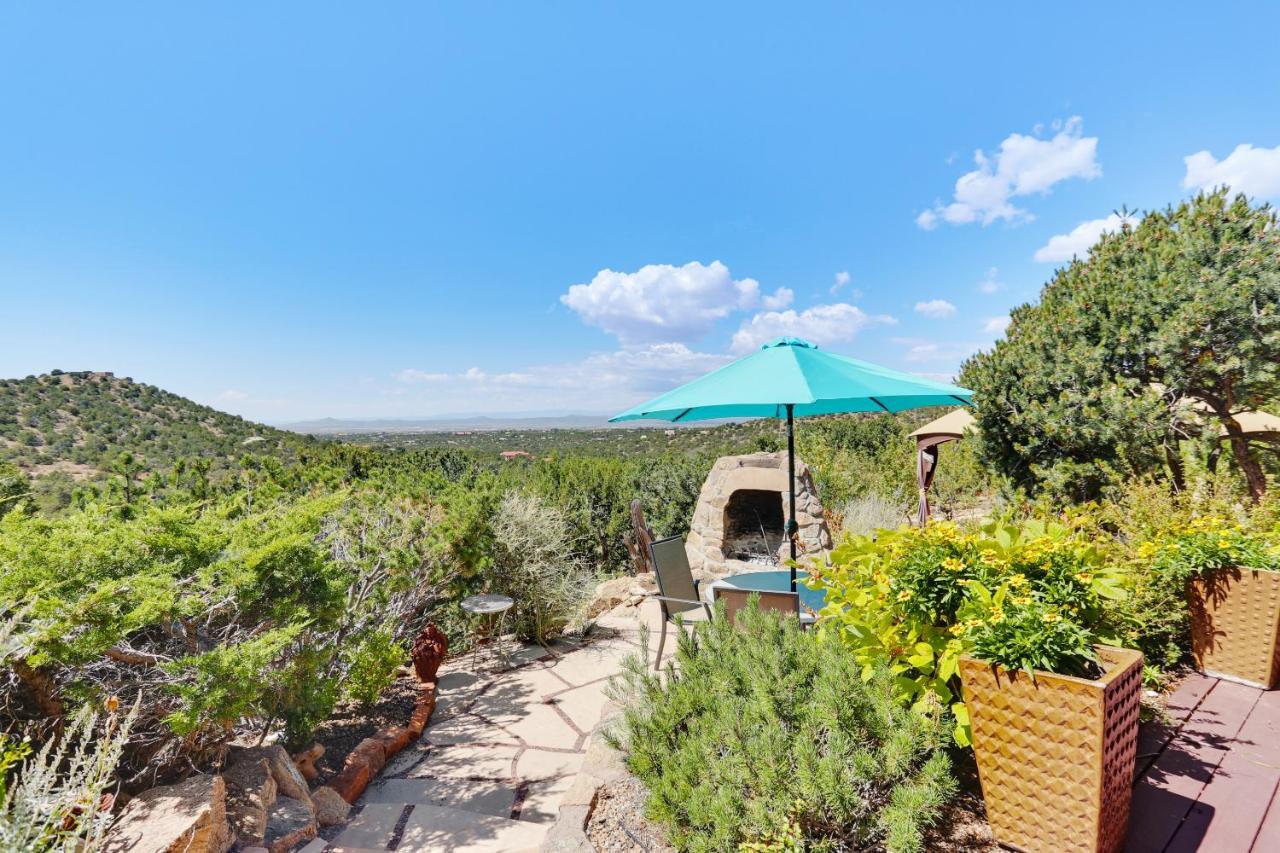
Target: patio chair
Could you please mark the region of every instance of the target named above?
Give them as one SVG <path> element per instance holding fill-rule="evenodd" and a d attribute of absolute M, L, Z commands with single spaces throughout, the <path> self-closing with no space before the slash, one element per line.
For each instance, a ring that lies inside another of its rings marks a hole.
<path fill-rule="evenodd" d="M 693 578 L 682 536 L 677 535 L 653 541 L 649 546 L 650 558 L 653 565 L 659 593 L 653 597 L 659 602 L 662 619 L 661 634 L 654 665 L 655 670 L 659 669 L 667 634 L 668 624 L 674 622 L 677 616 L 701 609 L 707 618 L 711 617 L 711 607 L 699 597 L 699 582 Z"/>
<path fill-rule="evenodd" d="M 798 593 L 783 591 L 762 591 L 723 586 L 716 586 L 711 589 L 716 601 L 724 601 L 725 615 L 731 624 L 736 624 L 737 612 L 746 609 L 753 596 L 758 597 L 758 610 L 777 612 L 800 619 L 800 598 Z"/>

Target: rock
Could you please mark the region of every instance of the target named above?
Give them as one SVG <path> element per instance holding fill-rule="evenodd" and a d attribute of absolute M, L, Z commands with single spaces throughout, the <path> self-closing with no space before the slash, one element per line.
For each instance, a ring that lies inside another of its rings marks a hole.
<path fill-rule="evenodd" d="M 436 679 L 438 670 L 448 651 L 448 637 L 433 623 L 428 623 L 413 643 L 411 654 L 416 674 L 421 682 L 432 682 Z"/>
<path fill-rule="evenodd" d="M 191 777 L 177 784 L 153 788 L 138 795 L 124 808 L 104 839 L 103 850 L 112 853 L 223 853 L 234 844 L 235 838 L 226 820 L 225 783 L 221 776 L 202 775 Z"/>
<path fill-rule="evenodd" d="M 351 807 L 332 787 L 322 786 L 313 791 L 311 798 L 315 811 L 317 823 L 321 826 L 330 826 L 345 823 Z"/>
<path fill-rule="evenodd" d="M 314 764 L 325 754 L 325 747 L 318 743 L 293 756 L 294 765 L 305 780 L 309 782 L 315 780 L 320 773 Z"/>
<path fill-rule="evenodd" d="M 241 844 L 256 844 L 263 840 L 267 827 L 268 811 L 276 800 L 277 786 L 266 758 L 245 756 L 224 770 L 223 777 L 226 787 L 226 801 L 227 821 Z"/>
<path fill-rule="evenodd" d="M 310 800 L 301 800 L 288 797 L 279 797 L 271 810 L 264 844 L 271 853 L 287 853 L 303 841 L 316 837 L 318 828 L 315 810 Z"/>
<path fill-rule="evenodd" d="M 632 589 L 635 584 L 635 578 L 630 576 L 623 576 L 602 582 L 597 586 L 592 600 L 587 608 L 586 614 L 588 619 L 593 618 L 622 604 L 634 597 Z"/>
<path fill-rule="evenodd" d="M 232 747 L 228 753 L 228 766 L 232 765 L 245 758 L 262 758 L 266 760 L 276 783 L 279 795 L 299 799 L 307 799 L 309 795 L 309 785 L 282 745 L 276 745 L 249 747 Z"/>

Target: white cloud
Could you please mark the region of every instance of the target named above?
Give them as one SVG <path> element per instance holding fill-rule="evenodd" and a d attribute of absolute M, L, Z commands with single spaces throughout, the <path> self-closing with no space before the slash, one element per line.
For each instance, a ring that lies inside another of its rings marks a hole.
<path fill-rule="evenodd" d="M 956 312 L 956 306 L 946 300 L 940 299 L 935 299 L 923 302 L 917 302 L 914 307 L 915 312 L 934 319 L 944 319 L 953 316 Z"/>
<path fill-rule="evenodd" d="M 988 318 L 984 323 L 982 328 L 984 332 L 991 334 L 999 334 L 1004 332 L 1010 322 L 1010 318 L 1006 315 Z"/>
<path fill-rule="evenodd" d="M 1082 119 L 1077 116 L 1055 126 L 1056 134 L 1047 139 L 1031 136 L 1013 133 L 1002 141 L 995 156 L 989 156 L 979 149 L 974 154 L 976 168 L 957 179 L 952 202 L 944 204 L 940 202 L 916 216 L 917 225 L 926 230 L 934 229 L 942 220 L 955 226 L 980 221 L 984 226 L 1000 220 L 1023 221 L 1033 218 L 1029 212 L 1014 205 L 1012 199 L 1033 194 L 1046 194 L 1059 182 L 1073 178 L 1090 180 L 1102 174 L 1096 158 L 1097 137 L 1082 137 Z"/>
<path fill-rule="evenodd" d="M 836 294 L 839 290 L 848 285 L 851 281 L 851 276 L 849 272 L 845 271 L 835 272 L 833 284 L 830 289 L 830 294 Z"/>
<path fill-rule="evenodd" d="M 386 390 L 388 402 L 403 414 L 417 416 L 427 412 L 505 412 L 563 410 L 598 412 L 622 410 L 641 399 L 676 387 L 727 363 L 732 356 L 695 351 L 681 343 L 663 343 L 590 354 L 579 361 L 525 366 L 516 371 L 492 372 L 476 367 L 458 373 L 434 374 L 429 382 L 400 383 Z M 406 370 L 394 375 L 397 381 Z"/>
<path fill-rule="evenodd" d="M 447 373 L 429 372 L 411 368 L 406 368 L 396 373 L 395 377 L 397 381 L 408 384 L 427 383 L 446 381 L 449 377 Z"/>
<path fill-rule="evenodd" d="M 507 372 L 495 374 L 488 373 L 477 367 L 472 367 L 460 375 L 460 378 L 472 383 L 501 386 L 506 385 L 525 385 L 536 384 L 537 380 L 532 374 L 519 372 Z"/>
<path fill-rule="evenodd" d="M 892 342 L 907 348 L 902 359 L 909 363 L 948 363 L 958 367 L 961 362 L 979 349 L 979 345 L 973 342 L 959 341 L 939 341 L 923 338 L 893 338 Z"/>
<path fill-rule="evenodd" d="M 1104 233 L 1118 231 L 1125 223 L 1136 224 L 1136 218 L 1114 213 L 1105 218 L 1086 221 L 1075 227 L 1070 233 L 1052 236 L 1048 242 L 1034 253 L 1034 261 L 1050 263 L 1069 261 L 1074 257 L 1086 255 L 1088 251 Z"/>
<path fill-rule="evenodd" d="M 932 343 L 917 343 L 909 346 L 905 359 L 910 362 L 920 362 L 936 360 L 939 356 L 940 348 L 938 344 Z"/>
<path fill-rule="evenodd" d="M 999 270 L 995 267 L 991 267 L 988 271 L 983 281 L 978 284 L 977 288 L 981 293 L 989 295 L 994 294 L 1004 289 L 1005 285 L 999 281 Z"/>
<path fill-rule="evenodd" d="M 860 330 L 874 323 L 895 323 L 894 318 L 886 316 L 871 317 L 859 308 L 846 302 L 814 306 L 799 312 L 792 310 L 759 313 L 743 323 L 733 337 L 731 347 L 734 353 L 746 353 L 779 336 L 793 336 L 800 337 L 822 346 L 853 340 Z"/>
<path fill-rule="evenodd" d="M 1209 190 L 1225 185 L 1236 191 L 1253 197 L 1268 198 L 1280 196 L 1280 145 L 1272 149 L 1256 148 L 1249 144 L 1240 144 L 1227 157 L 1219 161 L 1206 149 L 1184 158 L 1186 173 L 1182 183 L 1184 187 Z"/>
<path fill-rule="evenodd" d="M 764 296 L 761 301 L 763 309 L 772 311 L 784 309 L 791 305 L 794 299 L 794 292 L 789 288 L 781 287 L 774 294 Z"/>
<path fill-rule="evenodd" d="M 586 322 L 616 336 L 625 344 L 668 342 L 690 342 L 704 336 L 716 322 L 737 311 L 753 309 L 763 304 L 772 311 L 789 305 L 794 295 L 786 287 L 762 298 L 759 283 L 749 278 L 734 280 L 724 263 L 715 261 L 708 265 L 693 261 L 680 267 L 666 264 L 648 264 L 632 274 L 603 269 L 587 284 L 575 284 L 559 299 Z"/>

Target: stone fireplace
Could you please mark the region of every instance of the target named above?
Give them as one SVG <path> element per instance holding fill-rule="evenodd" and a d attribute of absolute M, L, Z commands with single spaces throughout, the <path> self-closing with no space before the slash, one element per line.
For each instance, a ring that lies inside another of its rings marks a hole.
<path fill-rule="evenodd" d="M 723 457 L 716 462 L 702 487 L 686 543 L 686 549 L 695 577 L 712 578 L 741 572 L 781 567 L 790 554 L 784 531 L 787 509 L 787 461 L 784 453 L 757 453 L 743 456 Z M 830 549 L 831 539 L 809 469 L 801 460 L 796 459 L 796 512 L 800 555 L 818 555 Z"/>

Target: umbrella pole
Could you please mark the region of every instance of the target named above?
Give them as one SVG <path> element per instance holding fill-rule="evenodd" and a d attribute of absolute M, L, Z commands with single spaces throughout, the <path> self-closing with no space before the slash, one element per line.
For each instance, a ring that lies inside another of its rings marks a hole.
<path fill-rule="evenodd" d="M 789 517 L 787 523 L 787 536 L 789 541 L 791 562 L 790 569 L 790 592 L 796 592 L 796 535 L 798 531 L 795 509 L 795 460 L 794 437 L 794 404 L 786 404 L 787 422 L 788 468 L 789 502 Z"/>

